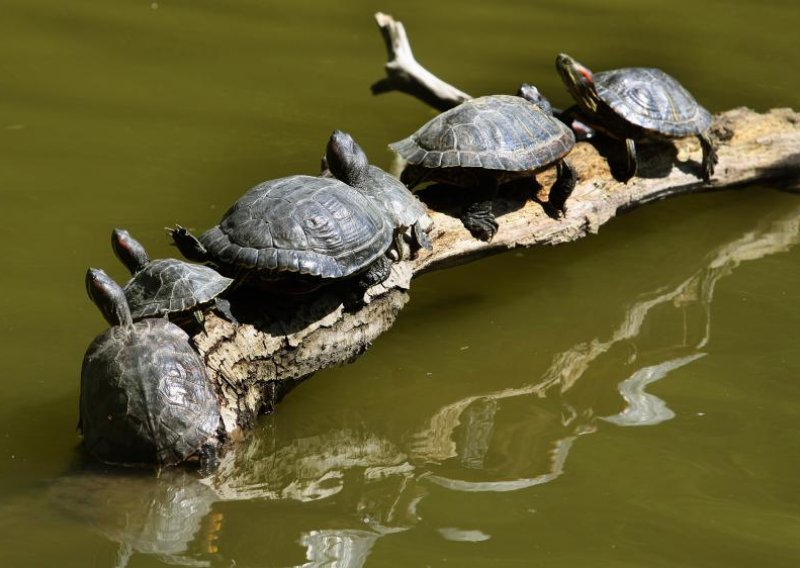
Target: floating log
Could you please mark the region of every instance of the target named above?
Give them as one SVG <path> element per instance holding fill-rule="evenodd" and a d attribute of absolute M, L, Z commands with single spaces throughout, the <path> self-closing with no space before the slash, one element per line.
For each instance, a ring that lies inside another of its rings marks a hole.
<path fill-rule="evenodd" d="M 800 114 L 789 109 L 775 109 L 762 114 L 742 107 L 715 116 L 711 134 L 718 147 L 719 161 L 714 178 L 707 185 L 699 178 L 701 149 L 695 138 L 664 145 L 642 145 L 639 154 L 639 175 L 625 184 L 615 180 L 605 158 L 588 142 L 579 142 L 569 157 L 580 179 L 567 205 L 566 215 L 558 220 L 548 215 L 542 205 L 555 178 L 554 167 L 538 176 L 542 188 L 536 201 L 520 195 L 502 194 L 493 203 L 499 224 L 497 235 L 489 243 L 472 238 L 457 217 L 459 204 L 446 202 L 434 191 L 421 193 L 424 200 L 433 206 L 432 252 L 422 250 L 418 259 L 396 263 L 389 280 L 367 291 L 364 307 L 348 311 L 334 292 L 324 292 L 289 306 L 267 301 L 232 303 L 240 323 L 238 327 L 210 312 L 206 314 L 202 327 L 192 338 L 208 368 L 209 375 L 221 401 L 224 426 L 228 436 L 235 439 L 252 427 L 259 413 L 273 411 L 278 400 L 296 384 L 321 369 L 352 362 L 390 327 L 409 298 L 412 277 L 518 247 L 562 244 L 595 233 L 621 211 L 677 194 L 708 192 L 756 183 L 795 187 L 800 171 Z M 438 108 L 452 107 L 470 96 L 436 78 L 415 61 L 401 23 L 379 13 L 378 20 L 389 50 L 388 76 L 372 86 L 375 94 L 394 89 L 409 93 Z"/>

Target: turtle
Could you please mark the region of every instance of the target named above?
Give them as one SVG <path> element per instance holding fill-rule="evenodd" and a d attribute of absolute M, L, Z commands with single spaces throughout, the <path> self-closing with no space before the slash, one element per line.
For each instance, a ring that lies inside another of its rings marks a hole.
<path fill-rule="evenodd" d="M 176 259 L 159 259 L 151 260 L 144 247 L 125 230 L 115 228 L 112 232 L 112 247 L 116 255 L 132 275 L 132 279 L 124 286 L 123 290 L 134 321 L 149 317 L 180 314 L 190 312 L 198 314 L 204 306 L 213 304 L 216 310 L 232 322 L 237 322 L 230 311 L 230 303 L 219 296 L 231 286 L 233 280 L 223 276 L 211 268 L 202 265 L 192 264 Z"/>
<path fill-rule="evenodd" d="M 432 251 L 432 244 L 427 234 L 433 229 L 433 222 L 427 213 L 426 207 L 408 189 L 401 181 L 380 168 L 370 164 L 364 151 L 351 135 L 336 129 L 332 134 L 327 145 L 325 160 L 328 167 L 333 176 L 369 197 L 389 218 L 395 229 L 395 242 L 393 251 L 397 259 L 408 257 L 416 258 L 421 247 Z"/>
<path fill-rule="evenodd" d="M 462 222 L 474 237 L 487 241 L 493 238 L 499 226 L 492 211 L 492 201 L 499 185 L 514 180 L 527 178 L 535 182 L 535 174 L 553 164 L 557 166 L 558 178 L 550 193 L 550 202 L 559 216 L 563 215 L 566 200 L 576 184 L 576 173 L 565 157 L 575 145 L 575 135 L 565 124 L 553 117 L 549 104 L 534 88 L 522 92 L 526 96 L 492 95 L 471 99 L 435 117 L 410 136 L 389 146 L 408 162 L 400 178 L 411 188 L 426 179 L 460 187 L 468 192 L 470 202 L 461 216 Z"/>
<path fill-rule="evenodd" d="M 79 427 L 83 435 L 83 443 L 88 452 L 103 462 L 118 464 L 149 464 L 172 465 L 196 458 L 205 466 L 213 461 L 219 441 L 220 414 L 218 401 L 210 383 L 203 362 L 190 345 L 190 338 L 182 329 L 165 318 L 149 318 L 134 322 L 122 288 L 102 270 L 90 268 L 86 276 L 87 292 L 111 327 L 96 337 L 86 351 L 81 372 L 80 411 Z"/>
<path fill-rule="evenodd" d="M 393 228 L 388 217 L 365 195 L 337 179 L 302 175 L 294 175 L 261 183 L 252 188 L 229 208 L 218 225 L 196 237 L 183 227 L 178 226 L 170 231 L 174 243 L 185 257 L 192 261 L 212 263 L 222 273 L 250 286 L 272 291 L 294 294 L 308 293 L 326 284 L 353 279 L 362 290 L 388 278 L 392 264 L 386 254 L 393 242 Z"/>
<path fill-rule="evenodd" d="M 698 138 L 703 152 L 701 177 L 706 182 L 710 181 L 718 160 L 716 149 L 709 135 L 712 117 L 676 79 L 658 68 L 625 68 L 594 73 L 568 55 L 562 53 L 557 56 L 556 67 L 567 89 L 576 101 L 578 114 L 593 127 L 613 138 L 624 141 L 626 162 L 621 176 L 625 182 L 637 173 L 636 142 L 650 140 L 667 140 L 693 136 Z"/>

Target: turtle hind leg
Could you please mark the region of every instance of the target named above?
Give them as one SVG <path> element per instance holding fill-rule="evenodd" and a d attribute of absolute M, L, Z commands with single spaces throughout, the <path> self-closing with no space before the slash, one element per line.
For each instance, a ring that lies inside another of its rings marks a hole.
<path fill-rule="evenodd" d="M 233 315 L 230 302 L 226 299 L 218 297 L 214 298 L 214 309 L 217 313 L 236 327 L 238 327 L 239 323 L 236 317 Z"/>
<path fill-rule="evenodd" d="M 496 234 L 499 227 L 493 211 L 493 202 L 498 190 L 498 181 L 496 177 L 490 174 L 483 175 L 479 171 L 478 178 L 478 187 L 472 190 L 472 202 L 467 205 L 460 218 L 465 227 L 473 237 L 486 242 L 490 242 Z"/>
<path fill-rule="evenodd" d="M 702 159 L 702 178 L 705 182 L 709 182 L 714 173 L 718 160 L 718 155 L 716 149 L 707 132 L 696 135 L 700 142 L 703 154 Z"/>
<path fill-rule="evenodd" d="M 567 160 L 563 159 L 557 163 L 557 179 L 549 191 L 547 213 L 558 218 L 563 218 L 566 213 L 566 202 L 571 195 L 577 182 L 577 175 L 575 170 Z"/>
<path fill-rule="evenodd" d="M 346 310 L 353 311 L 359 309 L 365 305 L 364 296 L 368 289 L 376 285 L 385 281 L 391 274 L 392 261 L 387 256 L 383 255 L 374 262 L 362 273 L 356 278 L 352 286 L 348 286 L 348 291 L 345 295 L 343 303 Z"/>

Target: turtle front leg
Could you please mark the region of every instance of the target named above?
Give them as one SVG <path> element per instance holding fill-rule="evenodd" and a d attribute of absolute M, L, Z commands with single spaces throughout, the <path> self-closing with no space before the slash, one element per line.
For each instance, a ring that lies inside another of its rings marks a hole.
<path fill-rule="evenodd" d="M 473 237 L 489 243 L 495 235 L 499 227 L 493 211 L 493 201 L 498 191 L 498 180 L 492 176 L 479 176 L 479 187 L 473 190 L 473 202 L 468 205 L 460 217 L 465 227 Z"/>
<path fill-rule="evenodd" d="M 625 168 L 622 174 L 622 179 L 619 181 L 627 182 L 637 174 L 638 168 L 637 155 L 635 141 L 628 137 L 625 141 Z"/>
<path fill-rule="evenodd" d="M 548 206 L 555 213 L 557 218 L 563 218 L 566 213 L 566 202 L 572 193 L 577 182 L 577 175 L 575 170 L 567 160 L 563 159 L 557 163 L 557 178 L 550 190 L 548 198 Z"/>
<path fill-rule="evenodd" d="M 486 242 L 490 242 L 495 235 L 499 227 L 493 212 L 492 203 L 492 199 L 471 203 L 462 215 L 461 219 L 466 229 L 470 232 L 473 237 Z"/>
<path fill-rule="evenodd" d="M 411 258 L 413 259 L 417 257 L 420 249 L 424 248 L 429 251 L 433 251 L 433 245 L 427 233 L 421 226 L 420 222 L 416 222 L 411 228 L 411 233 L 412 237 L 411 242 Z"/>
<path fill-rule="evenodd" d="M 702 178 L 705 182 L 709 182 L 714 173 L 718 160 L 718 155 L 716 149 L 707 132 L 696 135 L 700 142 L 703 154 L 702 159 Z"/>

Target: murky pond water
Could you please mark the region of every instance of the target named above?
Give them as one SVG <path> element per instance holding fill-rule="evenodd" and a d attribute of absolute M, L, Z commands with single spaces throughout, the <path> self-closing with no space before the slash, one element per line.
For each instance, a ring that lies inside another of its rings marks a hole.
<path fill-rule="evenodd" d="M 208 480 L 181 471 L 150 475 L 87 470 L 78 460 L 76 426 L 79 367 L 86 344 L 105 326 L 83 292 L 83 272 L 92 264 L 124 277 L 107 242 L 111 227 L 127 227 L 157 256 L 172 254 L 161 227 L 179 222 L 206 228 L 243 191 L 262 179 L 315 170 L 331 129 L 350 130 L 377 164 L 390 164 L 386 143 L 403 137 L 433 112 L 400 93 L 373 98 L 367 87 L 382 74 L 383 47 L 370 15 L 377 10 L 390 11 L 405 22 L 420 61 L 470 94 L 513 91 L 521 80 L 534 82 L 559 105 L 568 102 L 552 64 L 556 52 L 567 51 L 599 69 L 628 65 L 657 65 L 677 76 L 712 110 L 800 105 L 796 34 L 800 12 L 795 1 L 655 2 L 328 2 L 84 0 L 0 1 L 0 191 L 4 221 L 0 226 L 0 340 L 4 364 L 0 394 L 0 565 L 5 566 L 647 566 L 796 566 L 800 560 L 800 383 L 796 333 L 800 317 L 800 196 L 756 187 L 652 204 L 617 219 L 592 238 L 562 247 L 511 253 L 419 278 L 397 325 L 354 365 L 321 373 L 292 392 L 273 416 L 262 418 L 257 433 Z"/>

